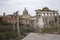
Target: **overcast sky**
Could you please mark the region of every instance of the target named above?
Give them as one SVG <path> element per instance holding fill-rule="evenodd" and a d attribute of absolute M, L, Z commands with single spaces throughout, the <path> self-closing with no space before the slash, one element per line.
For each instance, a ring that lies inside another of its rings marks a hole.
<path fill-rule="evenodd" d="M 49 9 L 58 10 L 60 11 L 60 0 L 0 0 L 0 15 L 2 15 L 4 11 L 6 14 L 12 14 L 16 11 L 18 10 L 20 15 L 21 15 L 25 7 L 26 7 L 30 15 L 35 15 L 35 11 L 36 9 L 40 9 L 44 7 L 48 7 Z"/>

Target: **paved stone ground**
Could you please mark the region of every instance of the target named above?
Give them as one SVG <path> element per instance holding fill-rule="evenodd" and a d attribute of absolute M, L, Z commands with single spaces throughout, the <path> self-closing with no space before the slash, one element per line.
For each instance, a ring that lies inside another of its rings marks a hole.
<path fill-rule="evenodd" d="M 21 40 L 60 40 L 60 35 L 54 34 L 42 34 L 34 33 L 30 33 L 23 39 Z"/>

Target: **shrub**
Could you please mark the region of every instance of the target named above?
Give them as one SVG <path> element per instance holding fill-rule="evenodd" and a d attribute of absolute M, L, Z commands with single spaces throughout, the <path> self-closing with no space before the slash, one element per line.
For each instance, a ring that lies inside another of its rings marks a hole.
<path fill-rule="evenodd" d="M 50 28 L 46 27 L 42 29 L 42 32 L 45 33 L 54 33 L 58 31 L 58 27 L 48 27 Z"/>

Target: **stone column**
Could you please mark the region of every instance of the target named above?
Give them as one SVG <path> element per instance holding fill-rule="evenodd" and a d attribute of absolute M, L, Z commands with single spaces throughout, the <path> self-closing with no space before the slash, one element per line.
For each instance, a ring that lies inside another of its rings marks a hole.
<path fill-rule="evenodd" d="M 50 17 L 52 17 L 52 13 L 50 13 Z M 52 24 L 52 23 L 51 22 L 51 24 Z"/>
<path fill-rule="evenodd" d="M 18 33 L 18 40 L 21 40 L 20 28 L 19 27 L 19 18 L 18 11 L 16 11 L 16 21 Z"/>
<path fill-rule="evenodd" d="M 59 27 L 59 16 L 58 18 L 59 14 L 58 12 L 57 15 L 57 27 Z"/>
<path fill-rule="evenodd" d="M 53 17 L 54 23 L 54 27 L 56 27 L 55 22 L 55 13 L 53 13 L 53 15 L 54 19 Z"/>
<path fill-rule="evenodd" d="M 50 13 L 50 16 L 52 16 L 52 13 Z"/>
<path fill-rule="evenodd" d="M 6 22 L 4 21 L 6 21 L 5 18 L 5 13 L 4 11 L 2 21 Z"/>
<path fill-rule="evenodd" d="M 36 18 L 38 23 L 38 13 L 37 11 L 36 14 L 37 17 Z"/>
<path fill-rule="evenodd" d="M 3 16 L 5 16 L 5 12 L 4 11 Z"/>
<path fill-rule="evenodd" d="M 34 21 L 34 28 L 36 28 L 37 23 L 36 22 L 36 18 Z"/>
<path fill-rule="evenodd" d="M 49 13 L 47 13 L 47 23 L 49 27 Z"/>
<path fill-rule="evenodd" d="M 46 26 L 46 22 L 45 17 L 45 13 L 43 13 L 44 15 L 44 29 Z"/>
<path fill-rule="evenodd" d="M 15 16 L 13 14 L 13 29 L 15 32 Z"/>

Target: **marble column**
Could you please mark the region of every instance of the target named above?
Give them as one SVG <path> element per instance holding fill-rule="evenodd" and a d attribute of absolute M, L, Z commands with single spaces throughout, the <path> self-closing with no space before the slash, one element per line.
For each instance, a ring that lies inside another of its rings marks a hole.
<path fill-rule="evenodd" d="M 3 14 L 4 18 L 5 16 L 5 11 Z"/>
<path fill-rule="evenodd" d="M 50 13 L 50 16 L 52 18 L 52 13 Z M 51 23 L 50 25 L 52 25 L 52 22 Z M 52 21 L 52 20 L 51 20 Z"/>
<path fill-rule="evenodd" d="M 43 13 L 44 15 L 44 29 L 46 26 L 46 22 L 45 17 L 45 13 Z"/>
<path fill-rule="evenodd" d="M 53 17 L 54 23 L 54 27 L 56 27 L 55 22 L 55 13 L 53 13 L 53 15 L 54 19 Z"/>
<path fill-rule="evenodd" d="M 55 13 L 53 13 L 53 16 L 55 16 Z"/>
<path fill-rule="evenodd" d="M 57 15 L 57 27 L 59 27 L 59 16 L 58 18 L 59 14 L 58 12 Z"/>
<path fill-rule="evenodd" d="M 38 13 L 37 11 L 36 14 L 37 18 L 36 16 L 37 21 L 36 19 L 37 23 L 38 21 L 38 16 L 39 18 Z"/>
<path fill-rule="evenodd" d="M 47 26 L 49 26 L 49 13 L 47 13 Z"/>
<path fill-rule="evenodd" d="M 50 16 L 52 16 L 52 13 L 50 13 Z"/>
<path fill-rule="evenodd" d="M 15 32 L 15 16 L 13 14 L 13 29 Z"/>
<path fill-rule="evenodd" d="M 19 25 L 19 15 L 17 10 L 16 13 L 16 21 L 18 33 L 18 40 L 21 40 L 21 37 Z"/>

